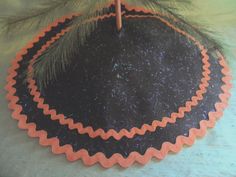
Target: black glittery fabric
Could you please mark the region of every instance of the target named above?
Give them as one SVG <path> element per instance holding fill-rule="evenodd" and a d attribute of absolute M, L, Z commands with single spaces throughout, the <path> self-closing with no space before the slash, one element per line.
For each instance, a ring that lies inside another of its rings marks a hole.
<path fill-rule="evenodd" d="M 121 36 L 107 34 L 103 33 L 104 37 L 97 35 L 102 32 L 101 27 L 106 24 L 106 30 L 112 30 L 109 26 L 111 21 L 107 20 L 99 25 L 98 29 L 91 36 L 85 46 L 80 48 L 80 53 L 73 71 L 60 79 L 56 85 L 50 87 L 45 91 L 45 95 L 48 102 L 52 102 L 54 106 L 60 108 L 61 103 L 70 108 L 61 110 L 68 114 L 72 112 L 76 115 L 75 120 L 82 121 L 86 125 L 91 125 L 98 128 L 113 128 L 117 130 L 121 128 L 129 128 L 151 122 L 154 119 L 160 118 L 160 114 L 169 114 L 191 97 L 194 92 L 198 87 L 200 81 L 202 69 L 201 57 L 197 48 L 183 37 L 175 33 L 156 20 L 148 19 L 131 19 L 126 21 L 125 28 Z M 65 24 L 62 24 L 51 31 L 30 49 L 21 62 L 15 80 L 16 96 L 20 97 L 18 102 L 23 108 L 22 113 L 28 116 L 27 122 L 34 122 L 37 126 L 37 130 L 45 130 L 48 134 L 48 138 L 52 137 L 56 137 L 60 140 L 60 145 L 71 144 L 74 150 L 87 149 L 90 155 L 94 155 L 98 152 L 103 152 L 107 157 L 111 157 L 115 153 L 119 153 L 126 158 L 131 152 L 136 151 L 143 155 L 150 146 L 160 150 L 162 144 L 167 141 L 173 143 L 176 141 L 176 137 L 180 135 L 188 136 L 190 128 L 199 128 L 199 122 L 202 120 L 208 120 L 208 113 L 215 110 L 214 104 L 219 101 L 218 95 L 223 92 L 221 90 L 222 83 L 221 78 L 223 77 L 220 66 L 217 59 L 210 55 L 209 61 L 211 64 L 210 68 L 211 72 L 208 90 L 203 99 L 191 112 L 187 113 L 183 119 L 178 119 L 175 124 L 169 124 L 164 128 L 159 128 L 154 132 L 148 132 L 144 135 L 136 135 L 131 139 L 124 137 L 119 141 L 112 138 L 104 140 L 99 137 L 92 139 L 86 134 L 82 135 L 78 134 L 76 130 L 71 130 L 65 125 L 60 125 L 58 121 L 52 121 L 49 116 L 44 116 L 42 110 L 38 109 L 36 103 L 33 102 L 26 85 L 22 81 L 27 77 L 23 74 L 27 68 L 29 61 L 32 57 L 43 44 L 63 28 Z M 63 92 L 65 88 L 59 83 L 63 81 L 71 86 L 61 95 L 59 91 Z M 141 30 L 133 31 L 135 29 L 144 29 L 144 26 L 147 31 L 145 36 L 141 36 Z M 79 106 L 80 101 L 85 101 L 85 107 Z M 91 107 L 91 118 L 89 116 L 87 107 Z M 98 95 L 98 101 L 89 103 Z M 110 36 L 113 42 L 109 46 L 105 42 L 111 42 Z M 67 98 L 64 94 L 72 96 L 71 98 Z M 94 57 L 91 51 L 97 52 Z M 153 38 L 149 39 L 149 31 Z M 116 50 L 112 50 L 114 46 L 118 46 Z M 122 46 L 117 45 L 123 40 Z M 122 111 L 112 110 L 113 107 Z M 83 89 L 87 89 L 82 96 Z M 154 110 L 154 103 L 158 103 Z M 152 28 L 148 29 L 147 23 Z M 131 39 L 135 44 L 131 45 Z M 101 109 L 103 105 L 107 109 Z M 98 116 L 92 119 L 92 115 Z M 129 115 L 136 115 L 134 118 Z M 50 90 L 54 88 L 54 93 Z M 127 95 L 122 95 L 122 91 Z M 69 105 L 75 103 L 79 105 Z M 111 118 L 114 114 L 114 120 Z M 100 38 L 101 42 L 97 43 Z M 130 29 L 132 33 L 128 33 Z M 145 38 L 145 42 L 141 40 Z M 92 45 L 91 49 L 88 45 Z M 111 92 L 114 88 L 115 92 Z M 114 93 L 114 97 L 110 94 Z M 153 46 L 153 48 L 147 48 Z"/>
<path fill-rule="evenodd" d="M 79 48 L 78 53 L 74 59 L 73 70 L 62 75 L 58 81 L 51 84 L 44 92 L 45 102 L 60 113 L 73 118 L 75 122 L 81 122 L 85 126 L 92 126 L 95 130 L 101 128 L 105 130 L 114 129 L 119 132 L 122 129 L 130 129 L 134 127 L 140 127 L 144 124 L 151 124 L 153 120 L 161 120 L 164 116 L 169 117 L 172 112 L 177 112 L 179 107 L 184 106 L 186 101 L 189 101 L 199 88 L 202 76 L 202 57 L 198 48 L 187 39 L 174 31 L 155 18 L 133 18 L 125 20 L 124 29 L 121 34 L 117 34 L 114 23 L 115 21 L 114 17 L 100 21 L 98 27 L 87 40 L 86 44 Z"/>

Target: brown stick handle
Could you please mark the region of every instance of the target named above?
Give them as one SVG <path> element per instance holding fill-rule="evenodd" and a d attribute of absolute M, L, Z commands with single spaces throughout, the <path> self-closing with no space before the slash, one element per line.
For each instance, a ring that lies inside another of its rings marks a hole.
<path fill-rule="evenodd" d="M 115 0 L 115 4 L 116 16 L 116 20 L 117 30 L 120 31 L 122 27 L 122 21 L 121 6 L 121 1 L 119 0 Z"/>

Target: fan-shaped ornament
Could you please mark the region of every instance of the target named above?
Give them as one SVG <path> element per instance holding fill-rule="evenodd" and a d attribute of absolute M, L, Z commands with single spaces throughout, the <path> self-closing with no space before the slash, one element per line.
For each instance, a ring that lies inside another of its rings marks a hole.
<path fill-rule="evenodd" d="M 44 30 L 17 55 L 10 68 L 6 88 L 8 92 L 9 108 L 13 110 L 12 117 L 19 121 L 19 128 L 28 130 L 29 137 L 38 137 L 41 145 L 50 146 L 55 154 L 66 154 L 68 161 L 75 161 L 81 159 L 87 165 L 98 163 L 107 168 L 117 164 L 127 168 L 135 162 L 146 164 L 152 157 L 163 159 L 169 151 L 178 152 L 184 144 L 192 145 L 196 137 L 204 136 L 208 127 L 213 127 L 217 119 L 221 117 L 230 96 L 229 91 L 231 87 L 229 69 L 217 43 L 197 28 L 178 17 L 168 6 L 163 5 L 162 1 L 145 0 L 133 1 L 110 1 L 100 0 L 92 3 L 94 8 L 82 11 L 77 14 L 67 15 L 54 22 Z M 71 0 L 77 3 L 81 1 Z"/>

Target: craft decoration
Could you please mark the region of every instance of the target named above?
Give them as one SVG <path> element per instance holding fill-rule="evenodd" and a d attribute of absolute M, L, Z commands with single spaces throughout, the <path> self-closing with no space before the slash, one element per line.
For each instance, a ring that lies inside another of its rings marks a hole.
<path fill-rule="evenodd" d="M 75 161 L 81 159 L 85 165 L 92 165 L 99 162 L 105 169 L 117 164 L 123 167 L 129 167 L 135 162 L 145 164 L 152 158 L 162 159 L 170 152 L 179 152 L 183 145 L 192 145 L 197 137 L 205 135 L 207 128 L 213 127 L 217 119 L 221 117 L 230 97 L 231 77 L 220 44 L 203 29 L 177 14 L 177 10 L 191 6 L 190 1 L 138 0 L 128 0 L 124 1 L 116 0 L 57 0 L 34 10 L 33 14 L 27 12 L 15 17 L 9 17 L 5 19 L 6 32 L 16 26 L 21 26 L 21 30 L 42 25 L 50 19 L 55 21 L 40 33 L 24 48 L 18 53 L 9 70 L 6 89 L 8 93 L 9 107 L 13 112 L 12 117 L 18 121 L 19 128 L 27 130 L 30 137 L 38 137 L 41 146 L 51 146 L 53 154 L 65 154 L 69 161 Z"/>

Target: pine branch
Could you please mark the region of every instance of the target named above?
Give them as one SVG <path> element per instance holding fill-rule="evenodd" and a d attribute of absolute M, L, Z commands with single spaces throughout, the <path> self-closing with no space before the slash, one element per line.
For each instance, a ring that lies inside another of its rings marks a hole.
<path fill-rule="evenodd" d="M 72 5 L 77 0 L 51 0 L 49 1 L 41 4 L 37 7 L 33 9 L 24 9 L 24 11 L 19 12 L 15 12 L 14 15 L 0 17 L 0 20 L 3 24 L 3 29 L 2 27 L 1 32 L 2 34 L 6 34 L 8 35 L 27 31 L 33 29 L 37 29 L 41 26 L 44 26 L 51 22 L 57 18 L 59 18 L 63 12 L 63 11 L 67 9 L 67 7 L 72 7 Z M 68 8 L 68 11 L 71 11 L 71 8 Z"/>
<path fill-rule="evenodd" d="M 108 0 L 96 0 L 96 2 L 93 0 L 87 0 L 87 4 L 91 3 L 82 10 L 80 12 L 82 15 L 74 19 L 69 25 L 72 29 L 64 35 L 47 50 L 45 51 L 43 55 L 38 58 L 34 64 L 34 73 L 29 73 L 29 75 L 33 75 L 36 79 L 38 84 L 41 89 L 47 86 L 51 82 L 57 79 L 60 73 L 65 72 L 67 67 L 71 64 L 73 56 L 78 52 L 79 46 L 83 44 L 86 40 L 86 39 L 90 34 L 96 27 L 97 23 L 96 21 L 88 21 L 88 19 L 91 19 L 101 15 L 107 13 L 108 9 L 107 4 L 112 1 Z"/>

